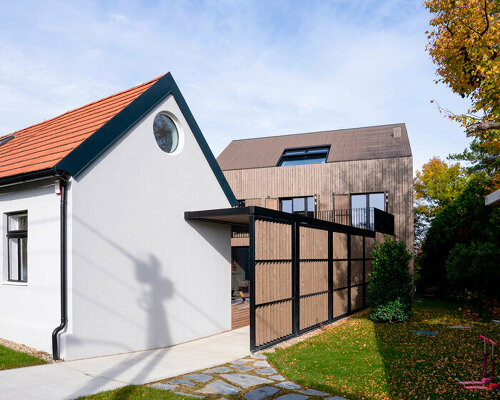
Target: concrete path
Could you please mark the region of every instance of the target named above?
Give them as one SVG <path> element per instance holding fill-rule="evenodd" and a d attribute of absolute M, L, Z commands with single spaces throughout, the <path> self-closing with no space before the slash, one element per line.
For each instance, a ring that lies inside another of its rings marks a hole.
<path fill-rule="evenodd" d="M 88 359 L 31 367 L 0 371 L 0 400 L 54 400 L 71 399 L 121 387 L 131 384 L 142 384 L 180 375 L 226 363 L 247 356 L 249 352 L 249 326 L 194 341 L 166 348 Z"/>

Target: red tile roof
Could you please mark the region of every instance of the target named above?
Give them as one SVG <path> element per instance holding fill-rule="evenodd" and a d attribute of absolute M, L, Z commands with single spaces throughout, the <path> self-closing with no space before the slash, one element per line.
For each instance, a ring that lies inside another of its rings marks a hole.
<path fill-rule="evenodd" d="M 0 178 L 52 168 L 73 150 L 142 94 L 162 77 L 158 78 L 65 113 L 56 117 L 2 137 L 16 135 L 13 139 L 0 146 Z"/>

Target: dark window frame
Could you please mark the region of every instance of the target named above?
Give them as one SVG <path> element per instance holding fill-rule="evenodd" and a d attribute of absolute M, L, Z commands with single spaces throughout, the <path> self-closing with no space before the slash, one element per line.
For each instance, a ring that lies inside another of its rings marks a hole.
<path fill-rule="evenodd" d="M 389 198 L 388 191 L 375 191 L 373 192 L 369 192 L 349 193 L 349 210 L 351 214 L 351 226 L 353 222 L 352 219 L 352 209 L 353 211 L 352 202 L 352 196 L 365 196 L 365 207 L 363 207 L 365 210 L 365 224 L 368 230 L 374 222 L 371 217 L 370 210 L 372 207 L 370 204 L 370 195 L 377 194 L 382 194 L 384 197 L 384 212 L 388 212 L 389 205 L 388 202 Z"/>
<path fill-rule="evenodd" d="M 325 163 L 328 159 L 329 154 L 331 146 L 329 145 L 319 145 L 317 146 L 302 147 L 292 148 L 285 148 L 282 153 L 276 165 L 277 167 L 281 167 L 283 162 L 286 160 L 304 160 L 318 158 L 318 153 L 309 153 L 310 151 L 314 151 L 323 150 L 323 153 L 320 153 L 321 157 L 325 153 L 324 160 L 316 164 L 321 164 Z M 296 152 L 299 154 L 285 154 L 288 152 Z M 302 151 L 302 154 L 298 153 Z"/>
<path fill-rule="evenodd" d="M 279 210 L 283 212 L 282 203 L 285 200 L 291 200 L 292 202 L 292 210 L 291 214 L 297 214 L 315 218 L 316 212 L 316 203 L 314 194 L 309 196 L 301 196 L 287 197 L 279 198 Z M 296 213 L 293 209 L 293 200 L 296 199 L 303 199 L 304 203 L 304 208 L 303 212 L 297 211 Z M 307 198 L 311 198 L 313 202 L 313 210 L 309 211 L 307 207 L 308 203 Z M 309 213 L 313 213 L 310 216 Z"/>
<path fill-rule="evenodd" d="M 23 280 L 22 273 L 22 252 L 21 239 L 26 239 L 26 245 L 27 247 L 28 229 L 22 230 L 10 230 L 10 217 L 17 215 L 21 215 L 26 214 L 26 218 L 28 218 L 28 210 L 23 210 L 25 211 L 20 211 L 5 213 L 7 219 L 6 223 L 7 253 L 7 280 L 10 282 L 27 283 L 28 279 L 28 271 L 26 267 L 26 276 Z M 17 263 L 18 279 L 12 279 L 11 274 L 11 263 L 10 250 L 9 239 L 17 239 Z"/>

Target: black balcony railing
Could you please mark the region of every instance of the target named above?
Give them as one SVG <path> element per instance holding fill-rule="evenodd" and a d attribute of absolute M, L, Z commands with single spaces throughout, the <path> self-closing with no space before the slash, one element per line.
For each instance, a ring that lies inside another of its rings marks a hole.
<path fill-rule="evenodd" d="M 320 219 L 341 224 L 375 231 L 376 230 L 383 233 L 394 234 L 394 219 L 393 215 L 375 208 L 356 208 L 352 209 L 345 209 L 318 211 L 315 216 Z"/>

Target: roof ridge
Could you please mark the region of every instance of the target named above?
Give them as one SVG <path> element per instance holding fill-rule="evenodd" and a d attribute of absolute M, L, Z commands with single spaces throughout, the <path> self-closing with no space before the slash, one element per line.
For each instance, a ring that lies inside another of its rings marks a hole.
<path fill-rule="evenodd" d="M 274 135 L 258 137 L 248 138 L 235 139 L 230 142 L 244 141 L 249 140 L 254 140 L 271 138 L 291 136 L 304 135 L 324 133 L 332 132 L 336 132 L 356 130 L 382 127 L 397 126 L 406 125 L 403 121 L 402 123 L 397 123 L 377 125 L 357 127 L 353 128 L 347 128 L 328 130 L 314 131 L 310 132 L 294 133 L 279 135 Z"/>
<path fill-rule="evenodd" d="M 167 74 L 164 74 L 151 80 L 137 85 L 133 87 L 114 93 L 110 95 L 81 106 L 72 109 L 41 122 L 37 123 L 9 133 L 0 137 L 0 139 L 5 136 L 8 136 L 13 134 L 17 134 L 28 129 L 43 125 L 48 123 L 67 114 L 80 110 L 84 108 L 92 105 L 109 99 L 113 97 L 118 96 L 126 92 L 134 90 L 150 84 L 158 80 Z"/>

